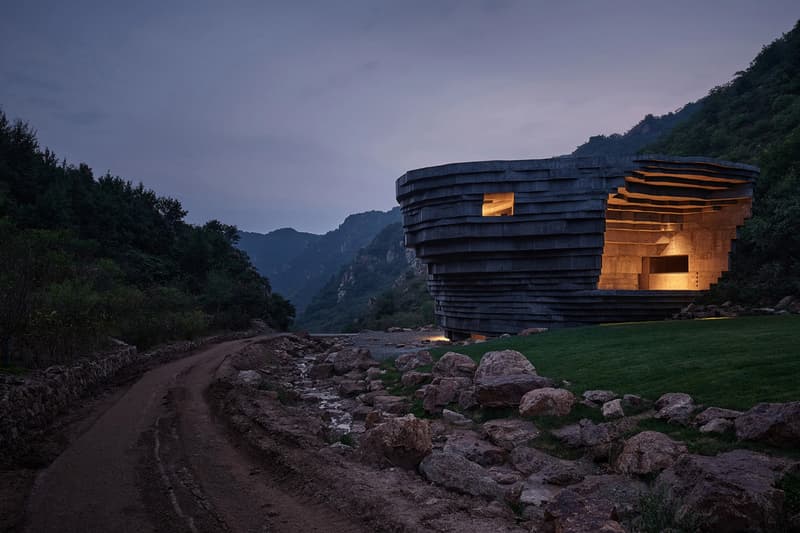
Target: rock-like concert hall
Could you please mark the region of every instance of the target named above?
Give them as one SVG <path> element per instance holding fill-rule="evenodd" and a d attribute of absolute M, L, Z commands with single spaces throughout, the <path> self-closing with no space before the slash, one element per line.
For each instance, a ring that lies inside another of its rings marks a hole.
<path fill-rule="evenodd" d="M 552 159 L 455 163 L 409 171 L 396 181 L 397 199 L 402 207 L 406 244 L 428 268 L 428 288 L 435 301 L 437 319 L 449 337 L 494 336 L 533 327 L 552 327 L 659 319 L 670 316 L 716 282 L 729 265 L 729 255 L 739 228 L 750 214 L 757 167 L 707 158 L 646 155 L 625 157 L 560 157 Z"/>

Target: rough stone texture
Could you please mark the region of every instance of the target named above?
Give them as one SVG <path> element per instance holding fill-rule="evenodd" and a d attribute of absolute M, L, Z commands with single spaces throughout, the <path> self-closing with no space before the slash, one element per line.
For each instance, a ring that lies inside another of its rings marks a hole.
<path fill-rule="evenodd" d="M 431 453 L 432 448 L 430 427 L 427 421 L 417 419 L 414 415 L 410 414 L 404 417 L 392 418 L 368 431 L 360 438 L 360 448 L 365 458 L 392 465 L 410 469 L 416 468 L 425 456 Z"/>
<path fill-rule="evenodd" d="M 608 500 L 615 504 L 616 512 L 621 519 L 628 519 L 633 517 L 638 513 L 641 497 L 649 491 L 648 486 L 645 482 L 628 476 L 615 474 L 601 474 L 599 475 L 588 475 L 580 482 L 569 487 L 573 491 L 582 496 Z"/>
<path fill-rule="evenodd" d="M 530 375 L 536 375 L 536 371 L 532 363 L 522 354 L 515 350 L 504 350 L 500 351 L 492 351 L 485 353 L 481 359 L 474 376 L 475 384 L 480 385 L 487 378 L 493 377 L 523 374 Z"/>
<path fill-rule="evenodd" d="M 334 374 L 334 365 L 331 363 L 323 363 L 317 363 L 311 366 L 308 371 L 308 377 L 312 379 L 320 380 L 327 379 L 331 378 Z"/>
<path fill-rule="evenodd" d="M 432 370 L 434 377 L 466 377 L 472 379 L 476 369 L 477 365 L 471 358 L 465 355 L 454 352 L 446 352 L 434 365 Z"/>
<path fill-rule="evenodd" d="M 759 171 L 755 167 L 701 158 L 654 156 L 621 157 L 562 157 L 542 160 L 494 161 L 449 164 L 409 171 L 396 181 L 396 195 L 402 209 L 406 244 L 427 267 L 429 291 L 436 302 L 437 319 L 450 339 L 475 333 L 494 336 L 530 328 L 666 318 L 696 298 L 696 290 L 648 290 L 640 285 L 637 269 L 642 269 L 642 258 L 658 254 L 657 239 L 672 233 L 640 232 L 636 243 L 606 245 L 606 240 L 630 233 L 630 223 L 641 220 L 640 211 L 683 224 L 691 246 L 698 231 L 710 232 L 719 243 L 713 247 L 692 246 L 691 256 L 701 255 L 700 288 L 714 282 L 727 267 L 728 244 L 749 212 L 753 183 Z M 509 217 L 482 216 L 485 193 L 514 193 L 514 211 Z M 665 205 L 663 197 L 684 205 L 691 189 L 702 195 L 709 206 L 719 207 L 718 214 L 692 215 Z M 607 270 L 621 285 L 597 289 Z M 613 261 L 600 261 L 609 247 L 623 248 Z M 659 174 L 659 184 L 641 177 L 643 172 Z M 711 180 L 724 187 L 713 192 L 703 188 Z M 638 256 L 626 262 L 625 256 Z"/>
<path fill-rule="evenodd" d="M 668 420 L 671 423 L 686 424 L 688 423 L 695 408 L 694 402 L 690 395 L 683 393 L 666 393 L 657 400 L 655 406 L 657 410 L 656 418 Z"/>
<path fill-rule="evenodd" d="M 565 389 L 547 388 L 535 389 L 526 393 L 522 398 L 520 404 L 519 411 L 522 416 L 540 416 L 544 415 L 565 416 L 570 412 L 575 400 L 574 394 Z"/>
<path fill-rule="evenodd" d="M 783 475 L 787 466 L 787 461 L 746 450 L 736 450 L 713 457 L 694 455 L 685 455 L 658 477 L 657 483 L 666 485 L 675 499 L 683 504 L 677 514 L 689 514 L 701 520 L 704 531 L 712 531 L 720 533 L 775 531 L 783 509 L 784 493 L 773 486 Z"/>
<path fill-rule="evenodd" d="M 464 456 L 468 459 L 483 466 L 502 465 L 506 460 L 508 455 L 507 451 L 480 438 L 475 432 L 458 431 L 448 436 L 443 451 Z"/>
<path fill-rule="evenodd" d="M 436 484 L 461 493 L 485 497 L 491 499 L 502 499 L 503 492 L 499 485 L 492 478 L 486 469 L 458 454 L 445 452 L 433 452 L 422 460 L 419 467 L 421 474 L 430 481 Z"/>
<path fill-rule="evenodd" d="M 410 353 L 399 355 L 395 361 L 395 366 L 399 371 L 404 373 L 421 366 L 432 364 L 433 360 L 429 351 L 424 350 L 414 353 Z"/>
<path fill-rule="evenodd" d="M 334 372 L 338 375 L 343 375 L 355 370 L 366 370 L 371 367 L 380 365 L 379 363 L 371 357 L 369 350 L 362 348 L 345 348 L 341 350 L 330 354 L 326 357 L 326 362 L 334 365 Z"/>
<path fill-rule="evenodd" d="M 471 381 L 467 378 L 459 377 L 447 377 L 440 378 L 425 387 L 423 395 L 423 408 L 427 411 L 432 413 L 440 411 L 442 407 L 446 406 L 458 399 L 461 391 L 471 385 Z"/>
<path fill-rule="evenodd" d="M 430 380 L 433 374 L 414 371 L 413 370 L 407 372 L 402 375 L 401 380 L 401 384 L 405 387 L 416 387 Z"/>
<path fill-rule="evenodd" d="M 590 390 L 586 391 L 582 394 L 583 399 L 598 405 L 601 405 L 614 399 L 618 397 L 614 392 L 606 390 Z"/>
<path fill-rule="evenodd" d="M 469 426 L 473 424 L 473 421 L 461 414 L 457 412 L 446 409 L 443 409 L 442 414 L 442 419 L 445 423 L 456 426 Z"/>
<path fill-rule="evenodd" d="M 459 407 L 464 410 L 468 410 L 473 409 L 479 405 L 476 392 L 473 386 L 467 389 L 460 392 L 458 400 Z"/>
<path fill-rule="evenodd" d="M 238 372 L 235 383 L 239 385 L 244 385 L 252 387 L 257 387 L 262 384 L 263 380 L 262 376 L 258 371 L 254 370 L 243 370 Z"/>
<path fill-rule="evenodd" d="M 550 378 L 526 374 L 515 374 L 517 375 L 494 376 L 486 377 L 476 386 L 476 397 L 479 404 L 486 407 L 507 407 L 519 405 L 524 394 L 534 389 L 553 387 L 554 383 Z"/>
<path fill-rule="evenodd" d="M 733 420 L 737 418 L 743 413 L 740 411 L 733 410 L 715 407 L 709 407 L 695 416 L 694 420 L 694 424 L 698 426 L 702 426 L 715 419 L 726 419 Z"/>
<path fill-rule="evenodd" d="M 496 445 L 510 451 L 517 447 L 527 443 L 540 435 L 539 431 L 532 422 L 523 420 L 508 418 L 510 419 L 501 419 L 491 420 L 483 424 L 482 428 L 488 439 Z"/>
<path fill-rule="evenodd" d="M 688 453 L 686 446 L 679 442 L 673 440 L 663 433 L 652 431 L 644 431 L 628 439 L 616 463 L 617 470 L 622 473 L 644 475 L 657 473 L 669 467 L 682 455 Z"/>
<path fill-rule="evenodd" d="M 621 418 L 625 415 L 620 398 L 603 403 L 601 410 L 603 416 L 608 419 Z"/>
<path fill-rule="evenodd" d="M 735 421 L 736 435 L 739 440 L 751 440 L 763 442 L 779 447 L 800 448 L 800 401 L 785 403 L 764 403 L 758 404 L 740 416 Z"/>
<path fill-rule="evenodd" d="M 339 395 L 344 396 L 353 396 L 367 391 L 367 386 L 366 382 L 362 381 L 345 380 L 341 382 L 338 387 L 338 391 Z"/>
<path fill-rule="evenodd" d="M 539 475 L 534 474 L 530 476 L 525 480 L 521 491 L 519 500 L 521 504 L 541 507 L 552 501 L 562 489 L 560 486 L 555 485 L 544 482 Z"/>
<path fill-rule="evenodd" d="M 553 500 L 546 506 L 546 519 L 553 524 L 554 530 L 559 533 L 625 533 L 624 529 L 618 521 L 614 503 L 603 498 L 583 496 L 570 489 L 564 489 L 557 494 Z"/>
<path fill-rule="evenodd" d="M 701 433 L 711 433 L 722 434 L 730 430 L 734 427 L 734 423 L 732 420 L 724 418 L 716 418 L 709 421 L 703 425 L 698 428 Z"/>
<path fill-rule="evenodd" d="M 642 397 L 637 395 L 631 394 L 625 394 L 622 398 L 622 404 L 623 408 L 638 408 L 643 406 L 647 402 Z"/>
<path fill-rule="evenodd" d="M 404 397 L 394 396 L 383 393 L 377 396 L 374 396 L 372 400 L 372 405 L 374 408 L 389 414 L 406 414 L 410 407 L 409 401 Z"/>
<path fill-rule="evenodd" d="M 541 327 L 535 327 L 531 328 L 526 328 L 522 330 L 517 334 L 520 336 L 527 336 L 539 334 L 547 332 L 549 328 Z"/>

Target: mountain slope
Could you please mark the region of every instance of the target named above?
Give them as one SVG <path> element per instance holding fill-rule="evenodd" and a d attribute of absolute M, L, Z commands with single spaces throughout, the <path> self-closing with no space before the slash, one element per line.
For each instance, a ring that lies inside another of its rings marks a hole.
<path fill-rule="evenodd" d="M 396 222 L 387 226 L 345 266 L 320 289 L 297 322 L 298 327 L 316 332 L 331 332 L 356 331 L 364 327 L 375 327 L 382 318 L 390 325 L 409 326 L 432 322 L 432 304 L 428 305 L 430 313 L 419 312 L 418 308 L 431 300 L 426 291 L 423 271 L 411 251 L 405 249 L 402 223 Z M 403 310 L 407 315 L 399 316 L 396 304 L 402 295 L 406 295 Z"/>
<path fill-rule="evenodd" d="M 241 242 L 240 247 L 251 256 L 264 257 L 273 256 L 270 260 L 257 265 L 262 275 L 269 271 L 262 270 L 262 265 L 273 270 L 270 280 L 274 289 L 287 297 L 296 307 L 298 314 L 304 310 L 313 297 L 340 268 L 351 260 L 359 250 L 370 243 L 380 231 L 390 224 L 401 221 L 399 208 L 395 208 L 387 212 L 371 211 L 348 216 L 338 228 L 320 236 L 315 236 L 290 230 L 279 230 L 266 235 L 268 239 L 252 237 L 246 242 Z M 275 256 L 289 256 L 292 249 L 300 252 L 289 259 L 276 260 Z M 265 246 L 265 241 L 285 245 L 275 249 Z M 251 247 L 254 242 L 258 243 L 258 247 Z"/>
<path fill-rule="evenodd" d="M 299 232 L 291 228 L 283 228 L 265 234 L 250 232 L 240 232 L 239 248 L 246 251 L 251 260 L 261 274 L 271 278 L 287 269 L 292 259 L 298 256 L 323 237 L 312 233 Z"/>
<path fill-rule="evenodd" d="M 588 141 L 577 148 L 571 155 L 576 156 L 598 156 L 603 155 L 610 156 L 635 154 L 644 147 L 659 140 L 668 134 L 676 127 L 687 120 L 703 107 L 702 100 L 687 104 L 678 110 L 661 116 L 647 115 L 640 122 L 623 134 L 599 135 L 590 137 Z"/>
<path fill-rule="evenodd" d="M 752 219 L 745 224 L 731 259 L 731 270 L 716 289 L 718 298 L 732 297 L 752 301 L 776 299 L 787 294 L 800 294 L 800 196 L 800 21 L 792 30 L 762 50 L 746 70 L 729 83 L 713 89 L 704 99 L 702 108 L 661 140 L 646 147 L 646 151 L 683 155 L 703 155 L 756 164 L 761 167 L 761 175 L 756 185 Z"/>

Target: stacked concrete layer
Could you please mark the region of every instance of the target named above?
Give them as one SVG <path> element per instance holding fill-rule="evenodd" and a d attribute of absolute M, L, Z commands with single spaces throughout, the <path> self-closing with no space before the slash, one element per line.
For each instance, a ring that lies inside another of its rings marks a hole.
<path fill-rule="evenodd" d="M 660 156 L 613 158 L 560 158 L 537 160 L 459 163 L 410 171 L 397 180 L 397 198 L 403 210 L 406 243 L 428 267 L 430 291 L 435 300 L 438 321 L 453 336 L 473 333 L 495 335 L 535 326 L 544 327 L 663 318 L 697 295 L 693 290 L 614 290 L 631 286 L 638 274 L 624 257 L 606 257 L 606 269 L 603 265 L 608 216 L 615 241 L 608 250 L 631 250 L 631 227 L 653 232 L 667 224 L 679 224 L 704 217 L 712 221 L 714 213 L 729 206 L 740 215 L 735 225 L 740 225 L 747 213 L 757 168 L 705 158 L 679 158 Z M 514 192 L 514 216 L 488 217 L 481 216 L 484 193 Z M 641 244 L 649 255 L 665 248 L 656 241 Z M 602 269 L 606 278 L 603 290 L 597 290 Z M 645 239 L 643 232 L 633 240 Z"/>

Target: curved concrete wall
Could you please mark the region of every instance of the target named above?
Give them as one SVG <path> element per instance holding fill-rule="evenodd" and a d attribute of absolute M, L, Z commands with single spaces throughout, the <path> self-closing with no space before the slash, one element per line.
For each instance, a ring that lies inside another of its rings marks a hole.
<path fill-rule="evenodd" d="M 397 180 L 397 200 L 402 206 L 406 243 L 428 267 L 430 291 L 435 300 L 438 320 L 450 335 L 513 333 L 525 328 L 660 318 L 669 314 L 696 296 L 696 290 L 613 290 L 617 277 L 629 285 L 636 275 L 634 261 L 624 261 L 610 244 L 603 267 L 607 231 L 606 212 L 613 212 L 614 237 L 627 235 L 627 225 L 675 228 L 692 214 L 709 218 L 701 212 L 723 209 L 735 203 L 738 227 L 749 212 L 752 184 L 759 171 L 754 167 L 704 158 L 680 158 L 661 156 L 640 156 L 616 158 L 559 158 L 535 160 L 458 163 L 410 171 Z M 482 217 L 485 193 L 514 193 L 513 216 Z M 658 255 L 659 243 L 648 243 L 642 253 Z M 597 290 L 602 270 L 605 290 Z M 636 253 L 623 246 L 620 253 Z"/>

